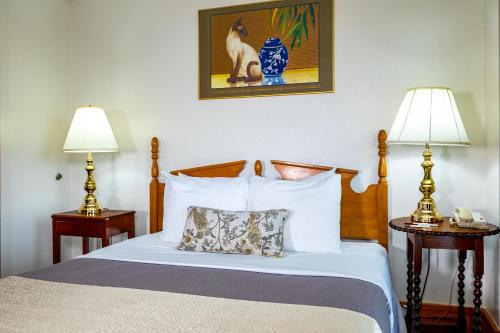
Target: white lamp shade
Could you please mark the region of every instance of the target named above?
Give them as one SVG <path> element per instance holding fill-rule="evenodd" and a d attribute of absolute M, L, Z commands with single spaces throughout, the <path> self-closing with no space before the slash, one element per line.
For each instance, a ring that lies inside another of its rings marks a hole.
<path fill-rule="evenodd" d="M 109 122 L 103 109 L 97 107 L 89 106 L 77 109 L 73 118 L 63 149 L 66 152 L 76 153 L 97 152 L 115 152 L 119 150 Z"/>
<path fill-rule="evenodd" d="M 425 88 L 413 88 L 408 91 L 401 105 L 389 134 L 388 142 L 398 144 L 424 144 L 428 143 L 432 145 L 469 145 L 470 143 L 453 95 L 451 89 L 438 87 L 427 87 Z"/>

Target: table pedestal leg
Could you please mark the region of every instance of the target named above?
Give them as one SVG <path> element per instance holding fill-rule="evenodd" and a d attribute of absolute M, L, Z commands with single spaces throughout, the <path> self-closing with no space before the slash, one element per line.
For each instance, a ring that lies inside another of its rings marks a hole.
<path fill-rule="evenodd" d="M 89 251 L 89 238 L 87 237 L 82 237 L 82 254 L 87 254 Z"/>
<path fill-rule="evenodd" d="M 474 274 L 474 297 L 473 304 L 474 302 L 473 319 L 473 332 L 481 332 L 481 310 L 480 310 L 482 302 L 481 299 L 482 294 L 481 290 L 482 284 L 481 278 L 482 280 L 482 274 Z"/>
<path fill-rule="evenodd" d="M 60 235 L 59 235 L 54 232 L 53 233 L 53 264 L 55 264 L 60 263 L 61 259 L 60 246 L 60 239 L 61 239 Z"/>
<path fill-rule="evenodd" d="M 413 312 L 413 248 L 409 238 L 407 238 L 407 307 L 405 319 L 407 327 L 411 327 L 412 318 Z"/>
<path fill-rule="evenodd" d="M 472 317 L 473 325 L 473 333 L 481 332 L 481 305 L 482 303 L 481 298 L 482 294 L 481 290 L 482 284 L 482 277 L 484 273 L 484 249 L 483 238 L 475 239 L 474 246 L 474 259 L 473 263 L 474 281 L 474 289 L 473 293 L 474 297 L 473 304 L 474 302 L 473 319 Z"/>
<path fill-rule="evenodd" d="M 466 323 L 464 303 L 465 303 L 464 295 L 465 295 L 464 289 L 465 285 L 464 283 L 465 275 L 464 276 L 465 267 L 464 263 L 465 263 L 467 251 L 465 250 L 459 250 L 459 265 L 458 270 L 459 274 L 458 275 L 458 314 L 457 323 L 458 327 L 461 332 L 465 332 L 466 328 Z"/>
<path fill-rule="evenodd" d="M 414 236 L 413 249 L 413 266 L 414 271 L 413 284 L 414 284 L 413 291 L 412 332 L 415 333 L 420 333 L 421 329 L 421 321 L 420 317 L 421 303 L 421 292 L 420 285 L 421 281 L 420 278 L 422 262 L 422 236 L 417 234 Z"/>
<path fill-rule="evenodd" d="M 414 276 L 413 301 L 413 307 L 412 326 L 413 330 L 411 331 L 414 333 L 419 333 L 421 324 L 420 319 L 421 300 L 420 293 L 421 293 L 420 284 L 421 280 L 420 279 L 420 272 L 415 272 Z"/>

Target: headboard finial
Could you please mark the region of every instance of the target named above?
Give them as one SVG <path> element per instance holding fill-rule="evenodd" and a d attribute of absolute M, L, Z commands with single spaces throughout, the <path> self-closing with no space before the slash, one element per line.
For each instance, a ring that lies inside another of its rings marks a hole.
<path fill-rule="evenodd" d="M 386 162 L 387 146 L 386 142 L 387 138 L 387 135 L 385 130 L 380 130 L 378 134 L 378 151 L 379 159 L 378 172 L 379 180 L 378 182 L 379 184 L 383 183 L 387 183 L 386 176 L 387 178 L 387 167 Z"/>
<path fill-rule="evenodd" d="M 254 167 L 255 175 L 260 176 L 262 176 L 262 171 L 263 167 L 262 166 L 262 162 L 260 160 L 256 160 L 255 165 L 254 163 Z"/>
<path fill-rule="evenodd" d="M 152 165 L 151 170 L 152 182 L 153 182 L 157 183 L 158 181 L 159 170 L 158 165 L 159 140 L 155 137 L 153 137 L 151 141 L 151 151 Z"/>

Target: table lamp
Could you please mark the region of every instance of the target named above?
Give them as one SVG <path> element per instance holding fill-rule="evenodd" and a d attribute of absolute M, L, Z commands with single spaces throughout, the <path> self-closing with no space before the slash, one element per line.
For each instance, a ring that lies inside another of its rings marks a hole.
<path fill-rule="evenodd" d="M 73 153 L 87 153 L 86 165 L 87 177 L 84 188 L 88 194 L 84 197 L 84 202 L 78 211 L 79 213 L 87 215 L 95 215 L 101 213 L 103 210 L 98 203 L 94 193 L 96 189 L 96 183 L 93 176 L 94 169 L 92 153 L 103 152 L 115 152 L 119 150 L 110 125 L 103 109 L 89 105 L 85 107 L 78 108 L 75 113 L 65 142 L 63 148 L 64 152 Z"/>
<path fill-rule="evenodd" d="M 439 222 L 443 219 L 437 208 L 432 196 L 435 191 L 435 184 L 430 171 L 434 165 L 431 159 L 432 153 L 429 145 L 471 145 L 462 121 L 454 98 L 451 89 L 439 87 L 419 87 L 408 90 L 402 102 L 389 134 L 388 143 L 397 144 L 426 145 L 423 154 L 424 160 L 421 165 L 424 170 L 424 176 L 419 188 L 423 195 L 411 217 L 414 222 Z"/>

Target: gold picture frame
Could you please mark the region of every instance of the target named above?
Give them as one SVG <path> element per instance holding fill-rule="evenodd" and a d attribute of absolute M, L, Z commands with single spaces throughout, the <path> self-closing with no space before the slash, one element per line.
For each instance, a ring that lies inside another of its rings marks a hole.
<path fill-rule="evenodd" d="M 333 0 L 283 0 L 199 10 L 199 99 L 212 99 L 318 93 L 334 93 L 334 8 Z"/>

